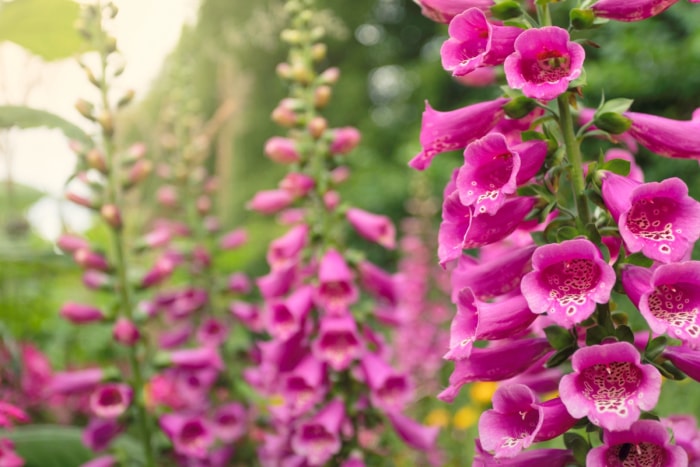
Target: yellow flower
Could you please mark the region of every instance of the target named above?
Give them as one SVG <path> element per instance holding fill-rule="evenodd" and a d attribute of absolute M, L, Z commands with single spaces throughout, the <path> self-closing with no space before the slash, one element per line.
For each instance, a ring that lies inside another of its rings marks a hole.
<path fill-rule="evenodd" d="M 446 409 L 442 408 L 435 408 L 429 412 L 425 419 L 425 423 L 430 426 L 445 427 L 449 424 L 450 414 Z"/>
<path fill-rule="evenodd" d="M 465 430 L 473 426 L 476 422 L 478 420 L 480 411 L 471 406 L 464 406 L 457 411 L 454 416 L 453 423 L 455 428 L 461 430 Z"/>
<path fill-rule="evenodd" d="M 497 382 L 477 382 L 472 384 L 470 388 L 470 396 L 472 401 L 483 405 L 490 404 L 493 396 L 497 388 Z"/>

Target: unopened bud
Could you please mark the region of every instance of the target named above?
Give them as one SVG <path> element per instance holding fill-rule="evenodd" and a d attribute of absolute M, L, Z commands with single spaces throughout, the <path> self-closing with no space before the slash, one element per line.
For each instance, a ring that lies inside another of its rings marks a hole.
<path fill-rule="evenodd" d="M 80 114 L 86 118 L 95 121 L 94 112 L 94 105 L 91 103 L 83 99 L 79 99 L 75 104 L 75 108 Z"/>
<path fill-rule="evenodd" d="M 113 337 L 116 342 L 126 346 L 132 346 L 136 344 L 140 338 L 140 333 L 137 326 L 133 322 L 126 318 L 122 317 L 117 320 L 113 328 Z"/>
<path fill-rule="evenodd" d="M 85 155 L 85 159 L 89 167 L 96 170 L 104 174 L 108 173 L 108 169 L 107 165 L 106 160 L 103 153 L 97 148 L 93 148 Z"/>
<path fill-rule="evenodd" d="M 317 43 L 312 46 L 311 51 L 311 55 L 313 60 L 318 62 L 326 58 L 327 48 L 326 44 L 322 43 Z"/>
<path fill-rule="evenodd" d="M 211 200 L 207 195 L 203 195 L 198 197 L 196 201 L 196 208 L 199 214 L 202 215 L 207 214 L 211 210 L 212 204 Z"/>
<path fill-rule="evenodd" d="M 319 81 L 324 84 L 335 84 L 338 80 L 340 76 L 340 72 L 339 68 L 335 67 L 331 67 L 322 72 L 319 78 Z"/>
<path fill-rule="evenodd" d="M 89 289 L 94 290 L 109 290 L 112 286 L 112 280 L 111 276 L 103 272 L 97 270 L 91 269 L 87 269 L 84 273 L 82 277 L 82 281 L 85 286 Z"/>
<path fill-rule="evenodd" d="M 119 108 L 123 107 L 129 104 L 133 99 L 135 95 L 135 91 L 132 89 L 128 89 L 125 93 L 122 98 L 118 101 L 117 106 Z"/>
<path fill-rule="evenodd" d="M 511 0 L 505 0 L 507 1 L 500 2 L 491 7 L 490 11 L 494 17 L 501 20 L 505 20 L 521 16 L 523 12 L 519 3 L 515 1 Z"/>
<path fill-rule="evenodd" d="M 296 148 L 296 144 L 295 141 L 289 138 L 281 137 L 271 137 L 266 143 L 264 149 L 265 155 L 272 160 L 280 164 L 292 164 L 298 162 L 300 159 L 300 155 Z"/>
<path fill-rule="evenodd" d="M 276 72 L 279 77 L 283 79 L 290 79 L 292 76 L 292 70 L 291 66 L 287 63 L 285 62 L 281 62 L 283 63 L 279 63 L 276 67 Z"/>
<path fill-rule="evenodd" d="M 322 108 L 326 106 L 329 102 L 332 94 L 332 88 L 327 85 L 321 85 L 315 89 L 314 94 L 314 106 L 317 108 Z"/>
<path fill-rule="evenodd" d="M 330 178 L 335 185 L 339 184 L 345 181 L 349 178 L 350 174 L 350 169 L 346 166 L 340 166 L 330 171 Z"/>
<path fill-rule="evenodd" d="M 298 62 L 292 65 L 292 79 L 302 84 L 308 84 L 314 79 L 313 73 L 304 63 Z"/>
<path fill-rule="evenodd" d="M 315 186 L 315 180 L 308 175 L 296 172 L 290 172 L 279 182 L 279 188 L 287 191 L 296 198 L 299 198 L 307 195 Z"/>
<path fill-rule="evenodd" d="M 537 102 L 533 99 L 524 96 L 520 96 L 513 99 L 509 102 L 504 105 L 503 108 L 507 116 L 513 119 L 523 118 L 536 108 Z"/>
<path fill-rule="evenodd" d="M 164 206 L 169 207 L 175 207 L 178 202 L 178 196 L 177 191 L 175 187 L 171 185 L 165 185 L 160 187 L 156 193 L 156 198 L 159 203 Z"/>
<path fill-rule="evenodd" d="M 352 151 L 359 144 L 361 137 L 360 131 L 353 127 L 343 127 L 333 130 L 333 137 L 329 149 L 331 153 L 335 155 L 346 154 Z"/>
<path fill-rule="evenodd" d="M 607 112 L 594 116 L 594 125 L 598 128 L 612 134 L 619 134 L 623 133 L 629 129 L 632 123 L 630 119 L 618 113 L 612 112 Z"/>
<path fill-rule="evenodd" d="M 77 264 L 86 269 L 96 269 L 102 271 L 109 271 L 109 265 L 106 259 L 100 254 L 85 248 L 82 248 L 75 251 L 73 257 Z"/>
<path fill-rule="evenodd" d="M 105 135 L 109 136 L 113 135 L 114 131 L 113 117 L 109 111 L 106 110 L 101 113 L 97 119 L 98 122 L 102 128 Z"/>
<path fill-rule="evenodd" d="M 59 248 L 65 252 L 71 253 L 76 251 L 80 249 L 89 249 L 89 245 L 88 241 L 81 237 L 73 235 L 67 234 L 63 234 L 57 239 L 56 244 Z"/>
<path fill-rule="evenodd" d="M 208 216 L 203 220 L 204 227 L 208 233 L 214 233 L 218 232 L 221 228 L 221 223 L 218 217 L 214 216 Z"/>
<path fill-rule="evenodd" d="M 292 45 L 299 44 L 302 39 L 302 33 L 296 30 L 290 29 L 286 29 L 281 32 L 280 37 L 282 41 Z"/>
<path fill-rule="evenodd" d="M 115 52 L 117 49 L 117 42 L 116 38 L 112 36 L 108 36 L 107 38 L 106 36 L 105 47 L 105 52 L 108 54 Z"/>
<path fill-rule="evenodd" d="M 128 158 L 132 160 L 139 159 L 145 156 L 147 150 L 147 146 L 142 142 L 138 142 L 133 144 L 128 148 L 127 153 Z"/>
<path fill-rule="evenodd" d="M 93 72 L 89 67 L 85 66 L 84 65 L 83 69 L 90 83 L 99 88 L 101 85 L 100 81 L 96 78 Z"/>
<path fill-rule="evenodd" d="M 338 192 L 332 190 L 327 192 L 323 196 L 323 201 L 325 206 L 328 211 L 332 211 L 336 209 L 336 208 L 340 203 L 340 196 Z"/>
<path fill-rule="evenodd" d="M 80 304 L 73 302 L 67 302 L 62 307 L 59 313 L 60 316 L 74 324 L 85 324 L 100 321 L 104 319 L 104 315 L 101 310 L 91 305 Z"/>
<path fill-rule="evenodd" d="M 119 208 L 112 204 L 106 204 L 101 207 L 100 212 L 101 216 L 107 223 L 109 225 L 116 230 L 121 229 L 122 225 L 122 220 Z"/>
<path fill-rule="evenodd" d="M 309 132 L 313 138 L 318 139 L 323 135 L 327 128 L 327 122 L 325 118 L 319 116 L 315 117 L 308 123 L 307 128 Z"/>
<path fill-rule="evenodd" d="M 142 181 L 148 177 L 152 171 L 153 165 L 151 161 L 144 159 L 140 159 L 135 162 L 131 168 L 128 174 L 128 180 L 129 186 L 136 184 Z"/>
<path fill-rule="evenodd" d="M 288 106 L 284 105 L 281 102 L 273 111 L 271 115 L 272 120 L 280 126 L 288 128 L 293 126 L 298 122 L 298 117 L 296 113 L 293 109 Z"/>
<path fill-rule="evenodd" d="M 579 30 L 588 29 L 592 27 L 595 21 L 596 17 L 594 11 L 587 9 L 583 9 L 575 8 L 570 11 L 570 22 L 573 28 Z"/>
<path fill-rule="evenodd" d="M 96 208 L 95 202 L 86 197 L 77 194 L 73 192 L 66 192 L 66 199 L 76 204 L 87 208 L 92 209 Z"/>

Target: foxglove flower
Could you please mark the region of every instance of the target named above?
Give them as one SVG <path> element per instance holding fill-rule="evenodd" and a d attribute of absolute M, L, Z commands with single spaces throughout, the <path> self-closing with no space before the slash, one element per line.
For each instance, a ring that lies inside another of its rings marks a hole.
<path fill-rule="evenodd" d="M 477 300 L 470 289 L 463 289 L 457 296 L 457 313 L 452 321 L 450 329 L 450 349 L 443 358 L 450 360 L 459 360 L 468 358 L 471 353 L 473 344 L 476 340 L 497 340 L 515 336 L 524 330 L 535 320 L 536 316 L 530 310 L 527 302 L 521 294 L 498 302 L 488 303 Z"/>
<path fill-rule="evenodd" d="M 219 242 L 219 246 L 221 249 L 228 250 L 236 249 L 244 244 L 248 241 L 248 235 L 245 229 L 240 228 L 229 232 L 222 237 Z"/>
<path fill-rule="evenodd" d="M 287 138 L 275 136 L 267 140 L 265 144 L 264 151 L 265 155 L 273 161 L 280 164 L 292 164 L 298 162 L 301 157 L 296 147 L 296 144 L 294 140 Z"/>
<path fill-rule="evenodd" d="M 693 159 L 700 159 L 700 108 L 693 113 L 691 121 L 680 121 L 652 115 L 625 111 L 624 116 L 631 120 L 631 125 L 627 132 L 630 135 L 646 148 L 659 155 L 672 158 Z"/>
<path fill-rule="evenodd" d="M 463 76 L 482 66 L 500 65 L 514 50 L 514 41 L 524 30 L 518 27 L 493 25 L 488 21 L 484 12 L 477 8 L 472 8 L 455 16 L 448 27 L 449 39 L 443 43 L 440 51 L 443 67 L 455 76 Z"/>
<path fill-rule="evenodd" d="M 531 339 L 515 339 L 502 342 L 500 341 L 485 348 L 477 348 L 473 349 L 469 358 L 455 361 L 455 367 L 449 379 L 449 386 L 438 395 L 438 399 L 448 402 L 453 401 L 464 384 L 476 381 L 500 381 L 512 378 L 533 366 L 553 349 L 545 338 L 533 338 Z"/>
<path fill-rule="evenodd" d="M 358 208 L 349 208 L 346 214 L 347 220 L 358 233 L 363 237 L 388 249 L 394 249 L 396 245 L 396 233 L 395 228 L 392 222 L 388 217 L 368 212 Z"/>
<path fill-rule="evenodd" d="M 285 408 L 293 418 L 304 413 L 311 409 L 313 405 L 320 401 L 327 391 L 326 374 L 326 364 L 312 355 L 307 355 L 291 372 L 286 374 L 283 380 L 280 390 L 286 404 Z"/>
<path fill-rule="evenodd" d="M 422 14 L 431 20 L 442 23 L 448 23 L 457 15 L 471 8 L 478 8 L 486 12 L 494 4 L 494 0 L 414 0 L 421 8 Z"/>
<path fill-rule="evenodd" d="M 629 0 L 622 2 L 615 0 L 598 0 L 591 8 L 598 17 L 614 20 L 627 22 L 640 21 L 659 14 L 678 2 L 678 0 Z"/>
<path fill-rule="evenodd" d="M 310 466 L 324 465 L 332 456 L 340 451 L 341 447 L 340 431 L 341 425 L 345 419 L 345 410 L 342 400 L 334 399 L 318 412 L 314 417 L 298 426 L 291 440 L 291 446 L 295 453 L 304 457 Z"/>
<path fill-rule="evenodd" d="M 657 369 L 650 365 L 642 364 L 639 352 L 633 345 L 625 341 L 579 348 L 572 357 L 572 366 L 573 372 L 564 376 L 559 385 L 560 397 L 571 415 L 578 418 L 588 417 L 591 423 L 611 431 L 627 430 L 639 419 L 642 410 L 651 410 L 655 407 L 659 397 L 661 386 L 661 376 Z"/>
<path fill-rule="evenodd" d="M 663 426 L 672 431 L 672 435 L 676 444 L 685 450 L 688 457 L 689 467 L 698 467 L 700 464 L 700 431 L 698 427 L 696 418 L 691 415 L 671 415 L 660 420 Z"/>
<path fill-rule="evenodd" d="M 533 313 L 545 313 L 560 326 L 570 327 L 588 318 L 593 312 L 597 303 L 607 303 L 612 289 L 615 283 L 615 272 L 603 259 L 597 247 L 587 239 L 575 239 L 556 244 L 542 245 L 533 254 L 532 261 L 533 271 L 524 276 L 521 283 L 521 289 Z"/>
<path fill-rule="evenodd" d="M 335 250 L 328 250 L 320 261 L 318 275 L 319 283 L 316 292 L 316 303 L 324 309 L 328 314 L 335 315 L 341 315 L 347 313 L 350 305 L 356 302 L 358 298 L 358 292 L 353 280 L 353 274 L 342 255 Z"/>
<path fill-rule="evenodd" d="M 343 155 L 349 153 L 359 144 L 361 137 L 360 131 L 353 127 L 343 127 L 332 130 L 332 140 L 329 146 L 329 151 L 335 155 Z"/>
<path fill-rule="evenodd" d="M 699 315 L 700 305 L 700 262 L 694 261 L 662 265 L 652 271 L 644 268 L 628 265 L 623 269 L 622 276 L 623 285 L 630 298 L 637 306 L 649 325 L 650 329 L 656 334 L 667 333 L 670 337 L 679 339 L 695 350 L 700 348 L 700 319 Z"/>
<path fill-rule="evenodd" d="M 463 249 L 480 247 L 503 239 L 515 230 L 535 204 L 535 198 L 529 197 L 517 197 L 507 200 L 499 210 L 493 215 L 476 215 L 474 208 L 461 203 L 458 190 L 455 190 L 445 198 L 443 205 L 442 221 L 438 234 L 438 255 L 441 266 L 461 256 Z"/>
<path fill-rule="evenodd" d="M 540 467 L 545 465 L 548 467 L 565 467 L 574 463 L 574 458 L 571 451 L 563 449 L 536 449 L 520 453 L 512 458 L 497 458 L 492 454 L 484 450 L 479 439 L 475 439 L 476 446 L 475 455 L 472 466 L 477 467 L 509 466 L 512 467 Z"/>
<path fill-rule="evenodd" d="M 495 452 L 495 457 L 513 457 L 533 443 L 554 438 L 565 432 L 575 424 L 576 420 L 570 416 L 560 399 L 556 398 L 544 403 L 539 402 L 534 392 L 525 385 L 515 384 L 500 387 L 493 396 L 493 408 L 484 412 L 479 419 L 479 434 L 483 449 Z"/>
<path fill-rule="evenodd" d="M 627 248 L 630 253 L 642 252 L 647 257 L 665 263 L 680 261 L 689 254 L 695 241 L 700 237 L 700 204 L 688 195 L 688 189 L 684 182 L 677 178 L 671 178 L 658 182 L 639 184 L 629 179 L 606 171 L 603 177 L 602 195 L 606 205 L 619 226 L 620 234 Z"/>
<path fill-rule="evenodd" d="M 675 367 L 676 367 L 689 377 L 700 382 L 700 351 L 684 346 L 677 347 L 675 346 L 667 346 L 663 352 L 663 357 L 671 361 Z"/>
<path fill-rule="evenodd" d="M 426 101 L 426 109 L 423 113 L 420 136 L 422 151 L 409 162 L 409 166 L 418 170 L 423 170 L 428 167 L 436 155 L 445 152 L 464 148 L 473 141 L 484 136 L 502 119 L 505 114 L 502 106 L 509 101 L 505 97 L 494 100 L 475 104 L 454 111 L 442 112 L 433 110 Z"/>
<path fill-rule="evenodd" d="M 218 408 L 213 415 L 212 424 L 212 428 L 214 435 L 225 443 L 231 443 L 241 438 L 246 433 L 247 427 L 247 416 L 245 408 L 241 403 L 231 403 Z"/>
<path fill-rule="evenodd" d="M 263 190 L 256 193 L 251 201 L 247 204 L 247 208 L 263 214 L 273 214 L 287 207 L 293 202 L 294 198 L 288 191 L 281 189 L 276 189 L 274 190 Z"/>
<path fill-rule="evenodd" d="M 312 299 L 313 289 L 310 285 L 298 289 L 284 301 L 272 302 L 269 306 L 267 315 L 268 321 L 268 330 L 272 336 L 278 339 L 285 340 L 297 333 L 301 329 L 305 319 L 312 306 Z"/>
<path fill-rule="evenodd" d="M 326 316 L 321 319 L 319 327 L 319 334 L 312 347 L 314 354 L 319 360 L 327 362 L 335 371 L 341 371 L 345 369 L 361 354 L 362 348 L 360 337 L 357 332 L 357 327 L 355 321 L 350 314 L 343 316 Z"/>
<path fill-rule="evenodd" d="M 91 420 L 85 428 L 82 435 L 82 440 L 83 444 L 93 451 L 101 451 L 107 448 L 116 437 L 120 434 L 123 429 L 121 425 L 114 420 L 110 419 L 102 419 L 96 418 Z"/>
<path fill-rule="evenodd" d="M 46 391 L 50 394 L 62 394 L 66 395 L 90 390 L 103 380 L 104 373 L 101 367 L 81 370 L 55 373 L 52 378 Z"/>
<path fill-rule="evenodd" d="M 670 445 L 670 435 L 660 422 L 653 420 L 640 420 L 633 423 L 626 431 L 603 431 L 603 445 L 592 449 L 588 453 L 586 459 L 586 465 L 595 466 L 608 466 L 613 467 L 638 466 L 683 467 L 688 466 L 688 458 L 686 453 L 680 446 Z"/>
<path fill-rule="evenodd" d="M 176 453 L 188 457 L 202 459 L 207 457 L 208 451 L 215 441 L 214 433 L 208 422 L 201 417 L 197 416 L 191 416 L 175 413 L 169 413 L 160 417 L 159 422 L 160 426 L 173 444 L 174 449 Z"/>
<path fill-rule="evenodd" d="M 102 311 L 94 306 L 81 304 L 72 302 L 68 302 L 64 304 L 59 313 L 65 319 L 75 324 L 85 324 L 100 321 L 104 319 L 104 315 Z"/>
<path fill-rule="evenodd" d="M 398 372 L 385 362 L 382 358 L 375 354 L 367 351 L 362 357 L 361 362 L 365 380 L 370 390 L 370 399 L 373 405 L 386 411 L 402 411 L 411 400 L 413 393 L 413 389 L 406 375 Z"/>
<path fill-rule="evenodd" d="M 124 413 L 131 403 L 133 395 L 133 391 L 128 385 L 121 383 L 107 383 L 97 387 L 92 394 L 89 402 L 91 410 L 95 416 L 105 419 L 113 419 L 117 418 Z"/>
<path fill-rule="evenodd" d="M 134 323 L 134 322 L 125 317 L 120 317 L 114 324 L 112 334 L 113 339 L 117 342 L 125 346 L 132 346 L 136 344 L 140 338 L 140 332 L 138 328 Z"/>
<path fill-rule="evenodd" d="M 515 41 L 515 52 L 506 58 L 504 65 L 507 82 L 512 89 L 521 89 L 524 95 L 531 98 L 542 100 L 550 100 L 565 92 L 569 86 L 570 82 L 576 79 L 581 75 L 585 52 L 582 46 L 569 40 L 569 33 L 564 29 L 553 26 L 549 26 L 536 29 L 530 29 L 523 32 Z"/>
<path fill-rule="evenodd" d="M 543 141 L 531 141 L 510 147 L 502 134 L 492 133 L 472 143 L 465 149 L 464 156 L 465 163 L 459 170 L 456 183 L 461 203 L 465 206 L 473 206 L 477 215 L 483 213 L 494 214 L 505 204 L 506 196 L 515 193 L 517 186 L 525 182 L 534 176 L 540 168 L 546 156 L 547 144 Z"/>
<path fill-rule="evenodd" d="M 215 347 L 203 346 L 196 348 L 181 349 L 171 352 L 169 356 L 169 361 L 177 368 L 189 370 L 198 370 L 208 368 L 219 370 L 223 369 L 223 363 L 219 354 Z"/>

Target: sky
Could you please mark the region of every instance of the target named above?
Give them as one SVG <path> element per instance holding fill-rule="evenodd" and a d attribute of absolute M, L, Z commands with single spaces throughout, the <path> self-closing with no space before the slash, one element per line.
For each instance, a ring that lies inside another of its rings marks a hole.
<path fill-rule="evenodd" d="M 47 196 L 34 206 L 28 214 L 29 220 L 44 236 L 55 239 L 60 225 L 58 213 L 62 212 L 77 231 L 87 227 L 88 214 L 58 201 L 63 199 L 64 185 L 74 168 L 75 156 L 68 148 L 66 139 L 58 130 L 35 129 L 31 130 L 12 130 L 0 135 L 0 180 L 6 180 L 8 173 L 8 161 L 13 180 L 46 192 Z M 137 99 L 146 95 L 151 83 L 158 74 L 165 58 L 176 46 L 183 25 L 195 23 L 199 0 L 113 0 L 119 9 L 112 32 L 125 59 L 127 66 L 115 90 L 135 89 Z M 92 131 L 89 123 L 78 114 L 73 106 L 79 97 L 90 97 L 91 87 L 74 58 L 47 63 L 11 42 L 1 42 L 0 47 L 0 105 L 26 105 L 55 113 L 83 128 Z M 95 58 L 87 56 L 86 61 Z"/>

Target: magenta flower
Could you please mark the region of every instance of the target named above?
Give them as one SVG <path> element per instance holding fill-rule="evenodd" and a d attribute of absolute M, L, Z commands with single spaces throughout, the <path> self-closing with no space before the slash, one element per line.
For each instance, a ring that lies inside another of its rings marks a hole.
<path fill-rule="evenodd" d="M 216 348 L 208 346 L 176 350 L 170 353 L 169 358 L 172 365 L 181 369 L 192 370 L 198 370 L 208 368 L 219 370 L 223 368 L 223 363 L 219 354 Z"/>
<path fill-rule="evenodd" d="M 492 303 L 483 302 L 476 299 L 471 289 L 462 289 L 457 298 L 457 312 L 451 323 L 450 332 L 450 350 L 442 357 L 449 360 L 461 360 L 469 357 L 472 351 L 473 343 L 477 340 L 497 340 L 516 336 L 527 328 L 538 317 L 531 312 L 524 297 L 519 295 Z"/>
<path fill-rule="evenodd" d="M 137 326 L 130 319 L 123 317 L 121 317 L 114 323 L 112 335 L 115 341 L 125 346 L 132 346 L 136 344 L 140 338 L 140 332 Z"/>
<path fill-rule="evenodd" d="M 340 437 L 340 431 L 341 425 L 345 419 L 345 410 L 343 402 L 339 399 L 334 399 L 318 412 L 313 418 L 300 424 L 296 429 L 291 439 L 291 446 L 296 454 L 304 457 L 310 466 L 324 465 L 332 456 L 340 451 L 342 445 Z"/>
<path fill-rule="evenodd" d="M 553 399 L 544 403 L 540 403 L 534 392 L 527 386 L 520 384 L 512 384 L 505 386 L 501 386 L 495 393 L 492 401 L 493 409 L 487 410 L 480 417 L 478 427 L 481 444 L 484 450 L 495 451 L 495 458 L 507 458 L 516 456 L 519 452 L 528 447 L 534 442 L 544 441 L 555 438 L 570 429 L 577 421 L 569 414 L 559 398 Z"/>
<path fill-rule="evenodd" d="M 614 467 L 637 466 L 680 467 L 688 466 L 688 456 L 681 446 L 670 445 L 670 435 L 660 422 L 653 420 L 638 420 L 627 429 L 623 431 L 603 431 L 603 445 L 590 450 L 586 458 L 586 465 Z"/>
<path fill-rule="evenodd" d="M 14 443 L 10 440 L 3 437 L 0 441 L 0 466 L 7 467 L 22 467 L 25 465 L 25 461 L 16 453 Z"/>
<path fill-rule="evenodd" d="M 247 204 L 247 208 L 263 214 L 273 214 L 289 206 L 293 201 L 293 196 L 288 191 L 281 189 L 276 189 L 274 190 L 263 190 L 256 193 L 251 201 Z"/>
<path fill-rule="evenodd" d="M 349 153 L 359 144 L 361 137 L 360 131 L 353 127 L 343 127 L 332 130 L 332 140 L 329 146 L 329 151 L 335 155 L 343 155 Z"/>
<path fill-rule="evenodd" d="M 54 374 L 48 386 L 47 391 L 50 394 L 69 394 L 78 393 L 91 390 L 99 383 L 103 380 L 104 373 L 101 367 L 81 370 L 64 372 L 58 372 Z"/>
<path fill-rule="evenodd" d="M 457 15 L 471 8 L 477 8 L 486 11 L 495 4 L 493 0 L 414 0 L 421 8 L 421 13 L 428 18 L 434 21 L 442 23 L 448 23 Z"/>
<path fill-rule="evenodd" d="M 534 176 L 540 168 L 546 156 L 547 144 L 543 141 L 531 141 L 510 147 L 502 134 L 492 133 L 472 143 L 465 149 L 464 156 L 465 163 L 459 170 L 456 183 L 461 203 L 465 206 L 474 206 L 476 215 L 486 213 L 493 215 L 502 207 L 506 200 L 506 196 L 515 193 L 517 186 L 525 182 Z"/>
<path fill-rule="evenodd" d="M 341 371 L 347 368 L 353 360 L 359 357 L 362 351 L 362 346 L 355 321 L 351 315 L 343 316 L 326 316 L 321 319 L 319 327 L 319 334 L 312 346 L 315 355 L 319 360 L 327 362 L 335 371 Z"/>
<path fill-rule="evenodd" d="M 273 301 L 269 306 L 267 316 L 268 320 L 267 327 L 271 335 L 277 339 L 286 340 L 296 333 L 301 329 L 306 317 L 312 306 L 312 298 L 313 290 L 312 286 L 303 286 L 297 290 L 284 301 Z"/>
<path fill-rule="evenodd" d="M 475 439 L 476 449 L 472 467 L 488 467 L 499 466 L 522 467 L 541 467 L 546 465 L 548 467 L 565 467 L 570 465 L 575 461 L 571 451 L 563 449 L 538 449 L 522 452 L 511 458 L 497 458 L 492 454 L 484 450 L 479 439 Z"/>
<path fill-rule="evenodd" d="M 624 341 L 581 348 L 572 356 L 572 366 L 573 372 L 564 376 L 559 385 L 560 397 L 571 415 L 578 418 L 587 417 L 594 424 L 611 431 L 627 430 L 639 419 L 642 410 L 651 410 L 655 407 L 659 397 L 661 386 L 661 375 L 652 365 L 642 364 L 639 352 L 633 345 Z"/>
<path fill-rule="evenodd" d="M 81 465 L 80 467 L 113 467 L 117 464 L 117 460 L 114 456 L 110 455 L 101 456 L 96 458 Z M 0 465 L 4 465 L 1 463 L 0 461 Z"/>
<path fill-rule="evenodd" d="M 93 306 L 71 302 L 67 302 L 62 307 L 59 313 L 63 318 L 74 324 L 85 324 L 100 321 L 104 319 L 104 315 L 101 310 Z"/>
<path fill-rule="evenodd" d="M 285 295 L 290 289 L 296 277 L 296 263 L 291 263 L 272 269 L 267 275 L 259 277 L 256 281 L 256 283 L 264 299 L 269 299 Z"/>
<path fill-rule="evenodd" d="M 627 22 L 640 21 L 659 14 L 678 2 L 678 0 L 627 0 L 623 2 L 616 0 L 598 0 L 591 8 L 597 16 L 608 19 Z"/>
<path fill-rule="evenodd" d="M 493 215 L 475 215 L 473 207 L 463 205 L 460 200 L 458 190 L 455 190 L 444 199 L 442 217 L 438 235 L 438 255 L 441 265 L 460 257 L 463 249 L 480 247 L 503 239 L 515 230 L 535 204 L 535 198 L 529 197 L 517 197 L 507 200 L 499 210 Z"/>
<path fill-rule="evenodd" d="M 556 244 L 543 245 L 534 252 L 532 259 L 533 271 L 524 276 L 521 283 L 521 289 L 533 313 L 547 313 L 550 318 L 563 327 L 570 327 L 588 318 L 593 312 L 597 303 L 605 303 L 609 301 L 611 291 L 615 283 L 615 272 L 603 259 L 597 247 L 587 239 L 575 239 Z"/>
<path fill-rule="evenodd" d="M 494 100 L 475 104 L 456 110 L 445 112 L 434 111 L 426 101 L 426 109 L 423 114 L 420 137 L 422 151 L 409 162 L 409 166 L 418 170 L 425 170 L 436 155 L 445 152 L 464 148 L 473 141 L 484 136 L 502 119 L 505 114 L 502 106 L 509 101 L 505 97 Z"/>
<path fill-rule="evenodd" d="M 171 413 L 160 416 L 159 423 L 161 428 L 172 442 L 176 453 L 188 457 L 202 459 L 207 457 L 209 448 L 213 445 L 215 440 L 214 433 L 208 422 L 199 416 L 191 416 L 175 413 Z"/>
<path fill-rule="evenodd" d="M 279 137 L 275 136 L 267 140 L 265 144 L 264 151 L 265 155 L 273 161 L 280 164 L 292 164 L 298 162 L 301 157 L 298 150 L 297 150 L 295 141 L 289 138 Z"/>
<path fill-rule="evenodd" d="M 353 274 L 342 255 L 335 250 L 332 249 L 327 251 L 321 260 L 318 275 L 319 282 L 316 292 L 316 303 L 326 311 L 326 313 L 333 315 L 341 315 L 347 313 L 350 305 L 356 302 L 358 298 L 358 292 L 353 280 Z"/>
<path fill-rule="evenodd" d="M 246 433 L 248 420 L 245 408 L 241 403 L 231 403 L 220 407 L 216 410 L 212 418 L 212 426 L 213 434 L 219 439 L 226 443 L 231 443 L 241 438 Z"/>
<path fill-rule="evenodd" d="M 83 444 L 93 451 L 101 451 L 107 448 L 116 437 L 120 434 L 123 429 L 123 427 L 113 419 L 105 419 L 93 418 L 85 428 L 82 435 L 82 440 Z"/>
<path fill-rule="evenodd" d="M 523 32 L 515 41 L 515 52 L 506 58 L 504 65 L 507 82 L 511 88 L 522 90 L 524 95 L 531 98 L 543 100 L 550 100 L 565 92 L 571 82 L 580 76 L 585 55 L 583 47 L 577 43 L 570 41 L 568 32 L 564 29 L 553 26 L 549 26 L 536 29 L 530 29 Z"/>
<path fill-rule="evenodd" d="M 700 348 L 700 319 L 699 315 L 700 305 L 700 262 L 694 261 L 666 264 L 652 270 L 648 270 L 637 266 L 627 265 L 622 272 L 623 285 L 630 298 L 637 306 L 649 325 L 650 329 L 656 334 L 667 333 L 670 337 L 679 339 L 695 350 Z"/>
<path fill-rule="evenodd" d="M 449 26 L 449 39 L 443 43 L 440 52 L 444 69 L 452 72 L 453 76 L 463 76 L 482 66 L 489 66 L 501 64 L 514 50 L 514 41 L 524 30 L 518 27 L 493 25 L 488 21 L 484 12 L 477 8 L 471 8 L 454 17 Z"/>
<path fill-rule="evenodd" d="M 646 114 L 631 112 L 627 112 L 623 114 L 633 122 L 627 133 L 652 152 L 665 157 L 689 159 L 700 159 L 700 108 L 694 112 L 690 121 L 680 121 Z"/>
<path fill-rule="evenodd" d="M 667 346 L 664 350 L 663 357 L 671 361 L 675 367 L 676 367 L 689 377 L 700 382 L 700 351 L 684 346 L 677 347 L 675 346 Z"/>
<path fill-rule="evenodd" d="M 627 248 L 630 253 L 642 252 L 647 257 L 665 263 L 682 260 L 689 254 L 695 241 L 700 237 L 700 203 L 689 196 L 686 184 L 678 178 L 670 178 L 662 181 L 640 184 L 629 179 L 606 171 L 603 179 L 602 194 L 606 205 L 619 226 L 620 234 Z"/>
<path fill-rule="evenodd" d="M 365 381 L 369 387 L 370 391 L 370 400 L 374 406 L 388 412 L 391 411 L 401 411 L 406 407 L 413 397 L 413 389 L 407 376 L 395 370 L 379 356 L 371 352 L 367 352 L 362 356 L 361 364 L 364 374 Z"/>
<path fill-rule="evenodd" d="M 321 400 L 327 391 L 326 374 L 326 364 L 312 355 L 307 355 L 291 372 L 286 374 L 281 386 L 281 392 L 285 401 L 286 409 L 292 417 L 296 417 L 310 410 L 315 404 Z"/>
<path fill-rule="evenodd" d="M 220 239 L 219 244 L 220 249 L 229 250 L 235 249 L 245 244 L 248 240 L 248 235 L 246 230 L 242 228 L 238 228 L 227 233 Z"/>
<path fill-rule="evenodd" d="M 698 467 L 700 464 L 700 431 L 695 417 L 691 415 L 671 415 L 660 420 L 663 426 L 668 429 L 671 429 L 674 440 L 677 445 L 684 449 L 688 457 L 689 467 Z"/>
<path fill-rule="evenodd" d="M 552 348 L 545 338 L 533 338 L 531 339 L 516 339 L 504 341 L 498 341 L 485 348 L 477 348 L 473 349 L 469 358 L 455 361 L 455 367 L 449 379 L 449 386 L 438 395 L 439 399 L 450 403 L 458 394 L 461 387 L 465 384 L 476 381 L 501 381 L 514 377 L 530 368 L 543 358 Z"/>
<path fill-rule="evenodd" d="M 345 215 L 348 221 L 357 232 L 363 237 L 388 249 L 394 249 L 396 245 L 396 235 L 395 228 L 392 222 L 388 217 L 368 212 L 358 208 L 350 208 Z"/>
<path fill-rule="evenodd" d="M 89 403 L 91 411 L 98 417 L 105 419 L 116 419 L 124 413 L 131 403 L 133 395 L 133 391 L 128 385 L 121 383 L 107 383 L 99 386 L 95 389 L 90 397 Z"/>

